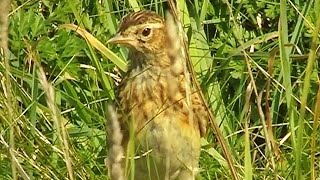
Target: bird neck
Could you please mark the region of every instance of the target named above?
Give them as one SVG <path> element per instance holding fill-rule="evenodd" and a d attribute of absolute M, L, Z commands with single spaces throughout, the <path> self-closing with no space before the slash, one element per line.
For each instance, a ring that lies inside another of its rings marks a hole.
<path fill-rule="evenodd" d="M 154 67 L 159 67 L 163 69 L 166 69 L 170 67 L 170 61 L 169 57 L 166 52 L 152 53 L 146 53 L 138 51 L 134 49 L 130 49 L 129 52 L 128 58 L 130 59 L 129 69 L 138 69 L 136 68 L 143 70 L 147 68 Z"/>

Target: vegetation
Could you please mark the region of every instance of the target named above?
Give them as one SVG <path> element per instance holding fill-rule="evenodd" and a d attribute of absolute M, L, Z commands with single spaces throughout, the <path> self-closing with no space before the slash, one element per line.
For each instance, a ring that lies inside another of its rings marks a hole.
<path fill-rule="evenodd" d="M 188 1 L 178 0 L 178 9 L 189 41 L 190 53 L 197 77 L 200 84 L 230 149 L 239 179 L 313 179 L 320 178 L 320 135 L 318 126 L 320 115 L 319 60 L 320 0 L 274 0 L 210 1 L 206 0 Z M 11 2 L 8 33 L 9 41 L 9 65 L 1 58 L 0 69 L 0 179 L 8 179 L 20 177 L 27 179 L 108 179 L 104 160 L 107 154 L 106 122 L 108 118 L 107 107 L 114 99 L 114 90 L 126 68 L 127 49 L 106 45 L 107 40 L 116 33 L 117 25 L 121 18 L 129 12 L 141 9 L 149 9 L 164 15 L 168 7 L 167 2 L 142 0 L 119 1 L 115 0 L 17 0 Z M 201 179 L 231 179 L 231 175 L 220 147 L 211 129 L 206 138 L 202 140 Z"/>

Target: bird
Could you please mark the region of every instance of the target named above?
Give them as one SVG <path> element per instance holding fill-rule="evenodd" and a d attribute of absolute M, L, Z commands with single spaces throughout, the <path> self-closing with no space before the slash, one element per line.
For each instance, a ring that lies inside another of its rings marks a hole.
<path fill-rule="evenodd" d="M 126 177 L 141 180 L 147 179 L 158 180 L 168 179 L 173 180 L 191 180 L 195 178 L 199 171 L 199 160 L 201 148 L 200 138 L 206 135 L 206 129 L 208 118 L 208 114 L 198 94 L 191 84 L 188 84 L 187 78 L 183 72 L 173 70 L 174 62 L 174 57 L 172 57 L 172 40 L 170 40 L 166 21 L 163 17 L 152 11 L 146 10 L 131 13 L 122 18 L 117 31 L 116 35 L 107 42 L 128 48 L 128 69 L 117 88 L 116 97 L 116 104 L 123 137 L 122 147 L 125 149 L 126 159 L 123 164 L 130 169 L 126 171 Z M 187 97 L 191 98 L 189 103 Z M 130 164 L 132 159 L 134 165 Z"/>

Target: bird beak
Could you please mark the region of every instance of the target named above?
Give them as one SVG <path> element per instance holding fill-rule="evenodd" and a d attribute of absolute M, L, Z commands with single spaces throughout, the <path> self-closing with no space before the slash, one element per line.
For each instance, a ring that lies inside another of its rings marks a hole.
<path fill-rule="evenodd" d="M 113 37 L 107 41 L 107 43 L 118 44 L 133 44 L 131 43 L 135 40 L 129 37 L 125 37 L 121 35 L 120 34 L 119 32 L 118 34 L 117 34 Z"/>

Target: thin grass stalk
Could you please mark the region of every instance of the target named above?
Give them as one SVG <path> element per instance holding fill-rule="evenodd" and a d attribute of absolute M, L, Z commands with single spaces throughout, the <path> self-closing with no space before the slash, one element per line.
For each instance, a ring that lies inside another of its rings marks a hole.
<path fill-rule="evenodd" d="M 270 77 L 268 77 L 267 82 L 265 96 L 265 101 L 266 105 L 265 106 L 266 122 L 267 130 L 269 134 L 273 151 L 276 156 L 276 160 L 279 160 L 281 157 L 280 150 L 278 145 L 274 138 L 272 126 L 273 120 L 272 112 L 270 108 L 269 99 L 271 91 L 271 80 L 274 68 L 275 57 L 279 50 L 279 48 L 274 48 L 270 53 L 270 55 L 268 59 L 268 71 L 267 71 Z"/>
<path fill-rule="evenodd" d="M 315 114 L 314 113 L 314 118 L 313 129 L 311 137 L 311 155 L 310 161 L 311 167 L 311 180 L 316 180 L 317 176 L 315 175 L 320 173 L 316 173 L 315 166 L 316 162 L 315 153 L 316 155 L 317 145 L 318 127 L 320 115 L 320 110 L 319 112 L 320 106 L 320 82 L 318 86 L 318 91 L 316 99 L 316 102 L 314 110 Z"/>
<path fill-rule="evenodd" d="M 224 154 L 229 166 L 231 175 L 234 180 L 238 180 L 238 176 L 237 172 L 233 163 L 233 158 L 230 150 L 219 127 L 219 126 L 215 121 L 213 117 L 214 117 L 205 99 L 199 84 L 196 78 L 194 69 L 191 60 L 188 49 L 187 41 L 185 37 L 186 36 L 180 36 L 183 37 L 183 46 L 185 53 L 187 64 L 187 66 L 191 76 L 192 84 L 193 82 L 198 93 L 203 104 L 204 104 L 209 115 L 209 120 L 211 127 L 216 135 Z M 179 20 L 180 15 L 179 17 L 175 2 L 173 0 L 169 0 L 169 4 L 172 14 L 176 21 L 178 25 L 178 30 L 179 34 L 183 34 L 183 29 L 181 24 Z"/>
<path fill-rule="evenodd" d="M 130 179 L 133 180 L 134 180 L 135 174 L 135 159 L 134 161 L 135 153 L 135 136 L 134 127 L 134 123 L 135 122 L 131 121 L 129 123 L 129 139 L 128 146 L 126 154 L 126 171 L 125 175 L 128 176 L 126 175 L 130 176 Z"/>
<path fill-rule="evenodd" d="M 311 156 L 310 161 L 311 167 L 310 165 L 311 171 L 311 180 L 316 180 L 317 176 L 316 170 L 315 166 L 316 164 L 316 158 L 317 144 L 318 138 L 317 140 L 318 135 L 319 137 L 318 132 L 320 113 L 320 82 L 318 82 L 318 91 L 316 99 L 316 102 L 314 110 L 314 119 L 313 128 L 311 136 Z M 314 9 L 319 9 L 320 5 L 320 0 L 316 0 L 314 3 Z M 320 12 L 317 16 L 318 21 L 319 20 Z M 318 81 L 319 79 L 320 77 L 318 77 Z"/>
<path fill-rule="evenodd" d="M 37 107 L 38 89 L 38 88 L 37 67 L 33 63 L 32 69 L 32 73 L 31 92 L 31 100 L 30 108 L 28 111 L 29 113 L 27 117 L 29 118 L 32 126 L 31 125 L 30 132 L 30 137 L 32 146 L 30 146 L 30 152 L 34 152 L 35 150 L 34 148 L 35 144 L 35 140 L 34 138 L 36 134 L 35 131 L 36 127 L 37 113 Z M 33 46 L 25 40 L 26 41 L 24 41 L 27 47 L 28 59 L 27 61 L 31 63 L 32 62 L 39 59 L 39 57 L 37 53 L 35 51 L 34 46 Z M 33 176 L 34 171 L 32 167 L 33 166 L 29 166 L 28 171 L 30 172 L 28 173 L 31 179 L 34 179 Z M 29 65 L 29 72 L 31 71 L 31 67 Z"/>
<path fill-rule="evenodd" d="M 296 163 L 297 163 L 295 167 L 296 179 L 301 179 L 303 178 L 302 171 L 302 165 L 301 167 L 302 160 L 303 140 L 304 127 L 304 123 L 306 111 L 308 96 L 310 90 L 311 76 L 317 55 L 317 49 L 319 45 L 319 41 L 318 34 L 320 30 L 320 18 L 318 18 L 316 23 L 316 27 L 312 34 L 312 39 L 310 51 L 306 69 L 305 72 L 305 76 L 303 86 L 302 94 L 300 99 L 301 101 L 300 113 L 298 121 L 297 138 L 297 150 L 295 154 L 296 159 Z M 314 9 L 315 11 L 313 12 L 318 12 L 317 18 L 318 17 L 320 17 L 320 12 L 318 9 Z"/>
<path fill-rule="evenodd" d="M 108 155 L 107 164 L 109 170 L 108 172 L 110 175 L 111 180 L 122 180 L 124 179 L 122 165 L 123 151 L 122 144 L 121 146 L 123 136 L 121 132 L 119 121 L 116 112 L 113 107 L 110 105 L 108 106 L 109 120 L 109 121 L 107 125 L 108 129 L 108 132 L 111 138 L 110 143 L 110 150 Z"/>
<path fill-rule="evenodd" d="M 4 89 L 6 93 L 7 97 L 7 104 L 6 102 L 8 115 L 7 120 L 9 124 L 9 150 L 11 157 L 11 167 L 12 179 L 15 180 L 18 178 L 17 173 L 14 154 L 10 152 L 15 150 L 15 129 L 13 112 L 13 106 L 10 76 L 10 68 L 8 42 L 8 17 L 10 6 L 11 1 L 9 0 L 1 0 L 0 3 L 0 39 L 1 57 L 4 61 L 5 69 L 5 83 L 6 87 Z"/>
<path fill-rule="evenodd" d="M 250 82 L 247 87 L 246 92 L 244 110 L 245 114 L 245 131 L 244 129 L 245 137 L 245 156 L 244 173 L 245 171 L 244 178 L 246 180 L 252 180 L 253 176 L 253 174 L 252 169 L 253 169 L 251 161 L 252 161 L 251 155 L 250 142 L 250 135 L 248 127 L 249 121 L 250 121 L 251 111 L 250 99 L 252 94 L 253 88 L 253 82 Z"/>
<path fill-rule="evenodd" d="M 285 48 L 285 45 L 288 44 L 288 31 L 287 10 L 287 0 L 280 0 L 280 18 L 278 26 L 279 30 L 279 48 L 280 52 L 281 70 L 281 74 L 283 77 L 283 85 L 285 89 L 285 96 L 287 104 L 289 124 L 290 125 L 290 129 L 292 144 L 293 152 L 296 153 L 302 153 L 297 151 L 297 145 L 296 147 L 297 142 L 295 128 L 296 124 L 295 120 L 297 115 L 296 114 L 294 110 L 294 103 L 292 97 L 291 73 L 291 66 L 289 58 L 289 50 Z M 295 159 L 297 165 L 298 164 L 297 159 Z"/>
<path fill-rule="evenodd" d="M 62 148 L 63 152 L 64 160 L 66 164 L 69 177 L 70 180 L 74 180 L 74 173 L 72 165 L 72 161 L 69 152 L 69 143 L 67 139 L 67 133 L 65 128 L 65 124 L 63 122 L 59 112 L 55 104 L 55 95 L 53 86 L 47 81 L 45 73 L 42 68 L 38 63 L 38 68 L 39 68 L 38 72 L 39 80 L 46 94 L 47 104 L 50 110 L 51 116 L 52 114 L 52 119 L 55 125 L 57 138 Z"/>
<path fill-rule="evenodd" d="M 246 63 L 249 76 L 251 81 L 250 82 L 252 86 L 254 92 L 257 98 L 257 107 L 258 111 L 261 121 L 263 129 L 264 134 L 265 136 L 265 140 L 268 150 L 270 154 L 271 164 L 272 164 L 272 168 L 275 168 L 274 158 L 271 144 L 272 142 L 270 135 L 267 128 L 265 117 L 261 104 L 262 104 L 262 93 L 258 93 L 258 91 L 255 83 L 251 66 L 251 62 L 249 60 L 249 56 L 246 56 Z M 244 51 L 243 52 L 244 54 L 248 54 Z M 251 61 L 253 60 L 251 59 L 250 59 Z"/>
<path fill-rule="evenodd" d="M 186 82 L 185 83 L 185 87 L 186 91 L 185 95 L 188 108 L 188 121 L 191 126 L 192 126 L 193 119 L 193 115 L 191 95 L 191 88 L 190 90 L 191 85 L 190 76 L 189 71 L 188 71 L 185 59 L 186 59 L 186 52 L 182 46 L 184 37 L 184 32 L 183 34 L 180 30 L 178 33 L 178 24 L 174 21 L 174 17 L 169 13 L 167 13 L 166 18 L 166 25 L 168 28 L 167 30 L 169 38 L 170 49 L 168 53 L 172 60 L 172 65 L 171 70 L 173 74 L 179 74 L 183 73 L 185 77 Z M 192 176 L 194 177 L 198 172 L 199 171 L 198 167 L 191 167 L 190 171 L 192 172 Z M 168 78 L 168 84 L 176 84 L 179 82 L 174 82 L 173 79 Z M 169 170 L 168 172 L 167 170 L 168 174 L 169 175 Z M 168 178 L 169 180 L 169 176 L 167 176 Z"/>

